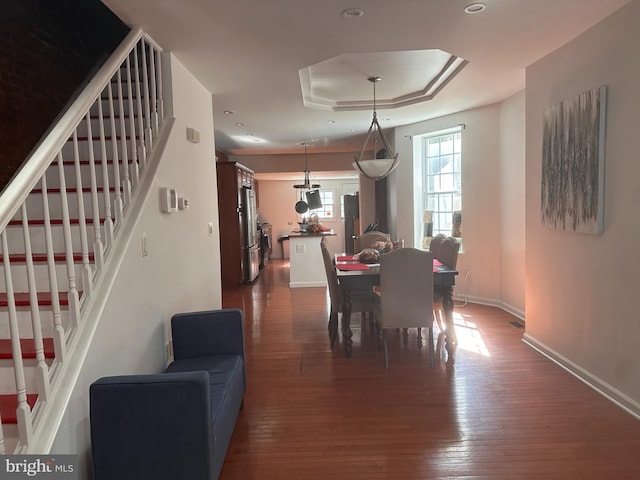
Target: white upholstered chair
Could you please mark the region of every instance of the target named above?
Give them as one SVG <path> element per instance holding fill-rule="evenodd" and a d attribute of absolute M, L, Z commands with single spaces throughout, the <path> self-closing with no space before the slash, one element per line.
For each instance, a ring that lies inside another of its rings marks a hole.
<path fill-rule="evenodd" d="M 422 347 L 421 328 L 428 328 L 431 366 L 435 366 L 435 355 L 433 341 L 433 257 L 431 253 L 413 248 L 402 248 L 380 256 L 380 276 L 381 292 L 379 296 L 380 302 L 375 305 L 374 314 L 379 333 L 384 349 L 384 368 L 389 369 L 389 360 L 387 342 L 387 330 L 403 329 L 406 341 L 408 328 L 417 328 L 417 340 L 418 348 Z"/>

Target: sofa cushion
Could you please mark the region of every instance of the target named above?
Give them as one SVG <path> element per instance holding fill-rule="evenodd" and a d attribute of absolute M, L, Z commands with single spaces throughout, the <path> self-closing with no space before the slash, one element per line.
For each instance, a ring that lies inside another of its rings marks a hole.
<path fill-rule="evenodd" d="M 212 420 L 212 424 L 215 424 L 217 415 L 223 406 L 227 396 L 240 393 L 241 399 L 244 392 L 244 373 L 243 360 L 240 355 L 215 355 L 217 356 L 198 357 L 186 358 L 172 362 L 166 369 L 166 373 L 205 371 L 209 373 L 210 391 L 210 399 Z"/>

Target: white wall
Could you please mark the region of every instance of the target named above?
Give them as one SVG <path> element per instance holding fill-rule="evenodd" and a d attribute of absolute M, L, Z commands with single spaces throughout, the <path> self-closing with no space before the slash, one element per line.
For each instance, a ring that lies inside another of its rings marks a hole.
<path fill-rule="evenodd" d="M 523 320 L 525 313 L 525 194 L 525 93 L 522 91 L 501 103 L 500 112 L 500 208 L 501 229 L 500 242 L 500 305 Z"/>
<path fill-rule="evenodd" d="M 640 415 L 640 359 L 638 352 L 640 329 L 636 299 L 640 285 L 636 269 L 640 264 L 637 253 L 640 224 L 637 217 L 640 200 L 640 166 L 635 130 L 640 109 L 640 65 L 636 46 L 640 44 L 640 2 L 633 1 L 573 41 L 530 66 L 526 73 L 526 298 L 526 336 L 547 353 L 636 413 Z M 604 203 L 604 234 L 590 235 L 550 229 L 541 225 L 540 196 L 543 112 L 549 106 L 600 85 L 608 85 Z"/>
<path fill-rule="evenodd" d="M 395 133 L 396 143 L 400 159 L 395 178 L 397 185 L 395 189 L 397 211 L 392 213 L 396 218 L 397 238 L 405 238 L 405 246 L 414 246 L 416 237 L 420 236 L 422 231 L 422 212 L 415 212 L 414 200 L 421 197 L 420 182 L 414 182 L 414 162 L 419 160 L 414 154 L 413 137 L 419 135 L 454 127 L 460 124 L 465 125 L 462 135 L 462 184 L 463 193 L 462 202 L 463 222 L 462 226 L 464 250 L 458 257 L 458 270 L 462 273 L 457 281 L 456 293 L 466 295 L 471 300 L 494 304 L 501 304 L 500 296 L 501 274 L 500 256 L 502 223 L 501 214 L 500 131 L 501 124 L 500 120 L 501 110 L 498 104 L 397 128 Z"/>
<path fill-rule="evenodd" d="M 175 123 L 149 195 L 97 329 L 95 337 L 53 447 L 53 453 L 79 453 L 81 478 L 89 468 L 89 385 L 101 376 L 161 372 L 165 365 L 164 346 L 168 337 L 170 316 L 178 312 L 218 308 L 222 305 L 221 288 L 216 178 L 211 94 L 178 62 L 171 58 Z M 180 195 L 191 199 L 191 208 L 172 214 L 160 213 L 158 189 L 165 186 L 175 187 Z M 196 128 L 200 133 L 200 144 L 191 144 L 186 139 L 186 127 Z M 141 237 L 144 232 L 148 237 L 149 256 L 141 257 Z M 214 224 L 214 236 L 208 236 L 208 222 Z"/>

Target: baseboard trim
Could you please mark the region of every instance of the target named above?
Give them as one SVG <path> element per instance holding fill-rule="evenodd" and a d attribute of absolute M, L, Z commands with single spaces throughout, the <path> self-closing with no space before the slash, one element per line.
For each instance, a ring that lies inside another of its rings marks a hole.
<path fill-rule="evenodd" d="M 524 343 L 552 361 L 581 381 L 598 393 L 640 421 L 640 404 L 615 388 L 600 379 L 573 362 L 552 349 L 529 334 L 525 333 L 522 339 Z"/>
<path fill-rule="evenodd" d="M 510 305 L 500 301 L 496 300 L 488 299 L 480 297 L 468 296 L 462 296 L 454 294 L 454 301 L 457 302 L 471 303 L 484 305 L 496 307 L 501 309 L 507 312 L 516 317 L 525 323 L 525 313 L 518 309 Z M 454 310 L 455 307 L 460 305 L 454 305 Z"/>
<path fill-rule="evenodd" d="M 316 287 L 325 287 L 327 286 L 326 282 L 290 282 L 289 284 L 289 288 L 297 288 Z"/>

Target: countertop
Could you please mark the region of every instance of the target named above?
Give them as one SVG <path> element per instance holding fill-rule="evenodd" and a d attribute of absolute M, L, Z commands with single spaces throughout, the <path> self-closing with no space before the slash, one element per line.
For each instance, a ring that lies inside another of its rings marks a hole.
<path fill-rule="evenodd" d="M 333 230 L 325 231 L 327 232 L 309 233 L 298 230 L 294 230 L 290 232 L 289 237 L 313 237 L 332 236 L 336 236 L 336 235 Z"/>

